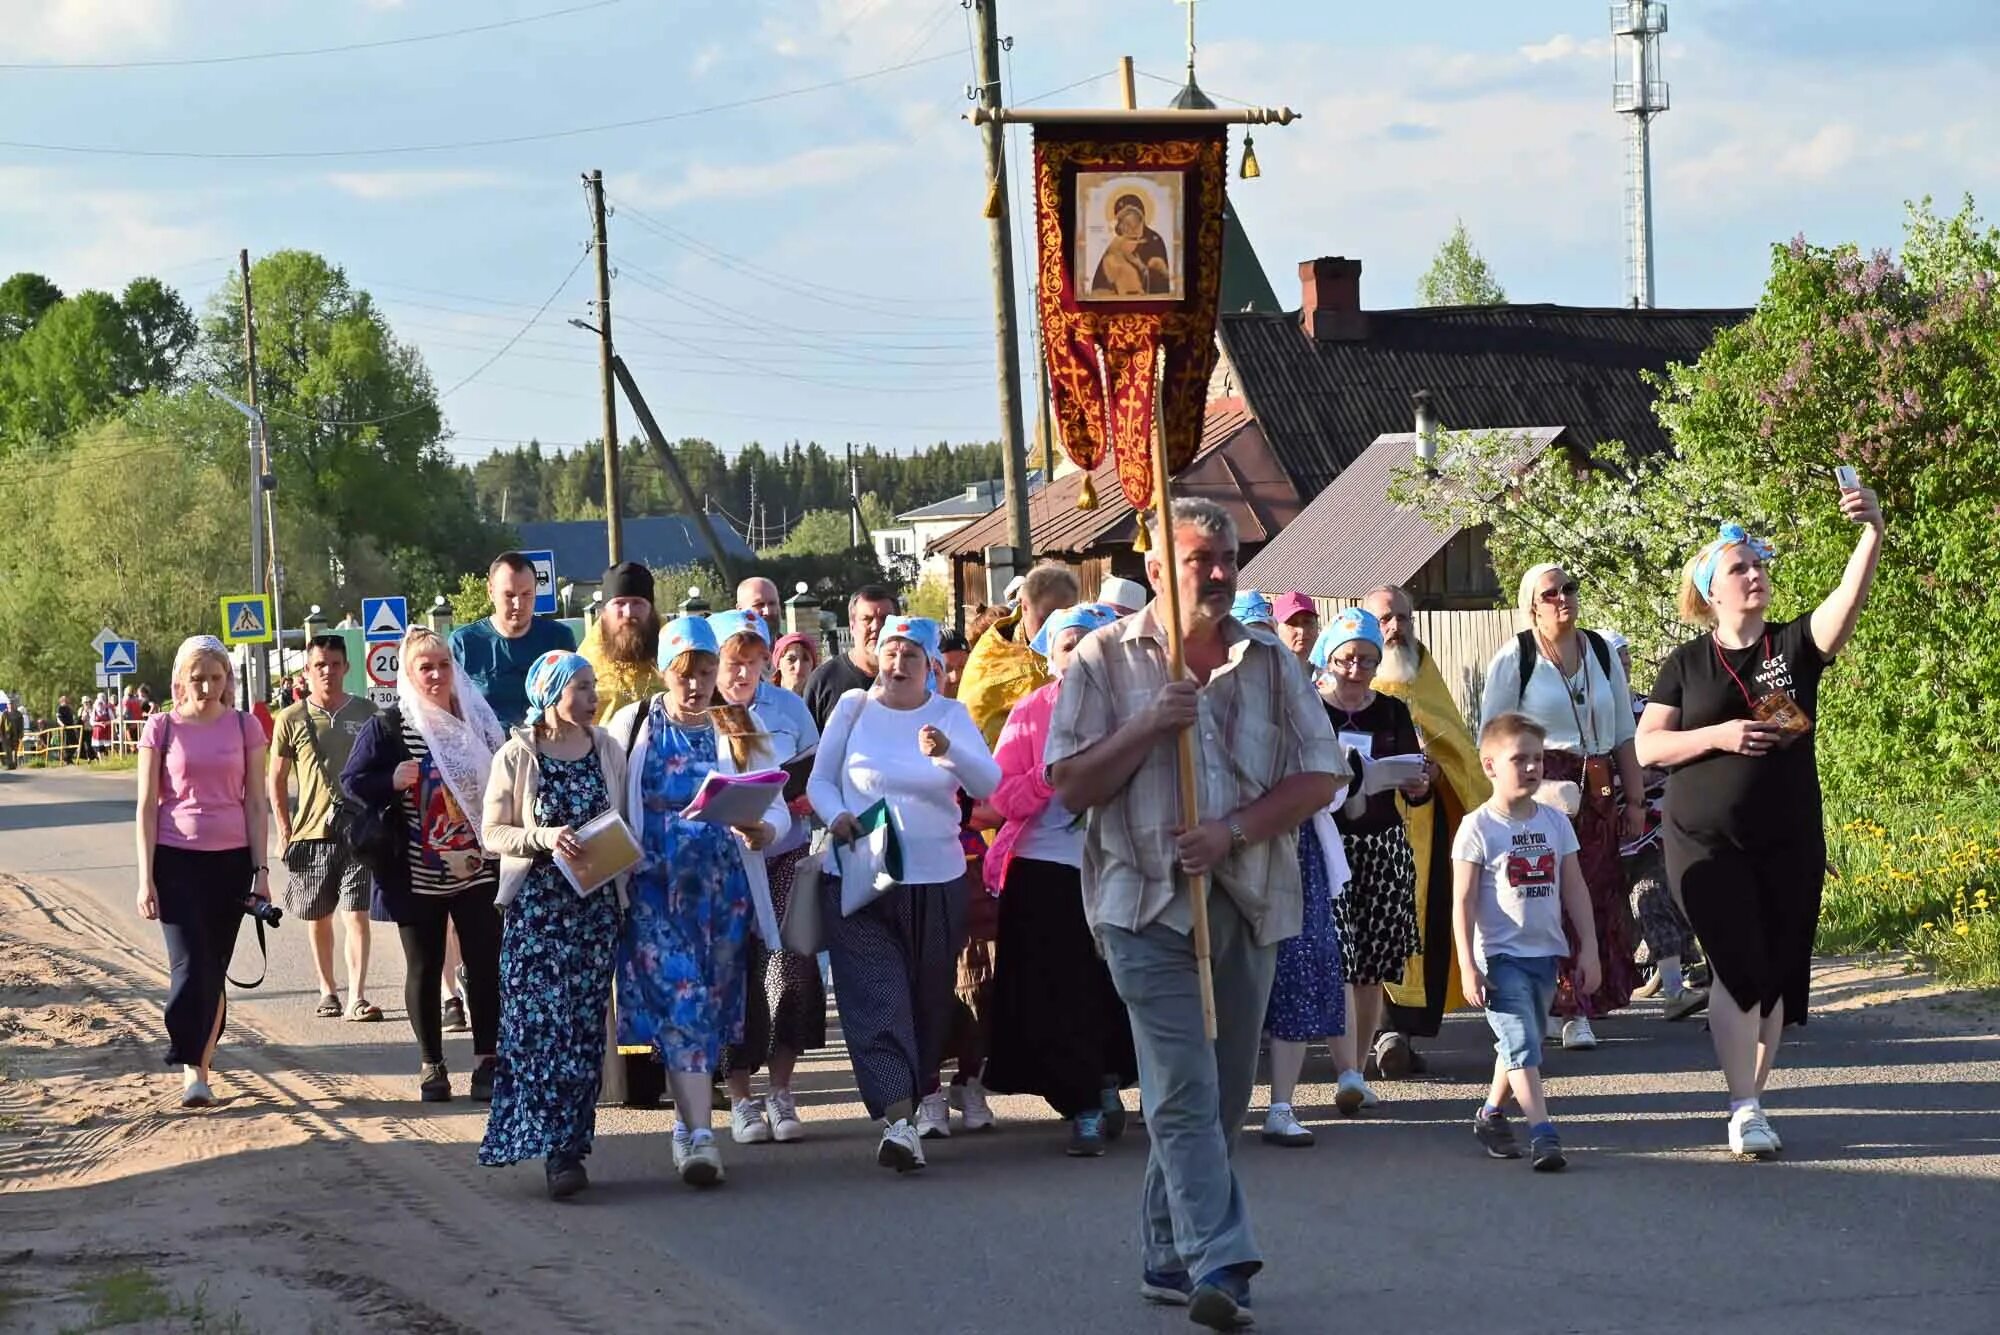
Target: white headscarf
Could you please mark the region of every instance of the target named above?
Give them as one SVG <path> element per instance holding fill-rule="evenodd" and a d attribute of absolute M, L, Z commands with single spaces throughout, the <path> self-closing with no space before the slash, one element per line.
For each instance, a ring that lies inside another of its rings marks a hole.
<path fill-rule="evenodd" d="M 495 754 L 505 739 L 505 733 L 483 695 L 468 682 L 455 659 L 449 656 L 452 695 L 459 705 L 457 715 L 429 701 L 412 673 L 410 646 L 406 638 L 397 677 L 398 702 L 404 716 L 416 727 L 440 776 L 483 847 L 483 799 Z"/>

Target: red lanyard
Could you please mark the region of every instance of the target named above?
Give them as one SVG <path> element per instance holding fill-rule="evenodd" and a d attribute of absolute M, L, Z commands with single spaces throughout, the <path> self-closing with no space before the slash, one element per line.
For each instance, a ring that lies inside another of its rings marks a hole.
<path fill-rule="evenodd" d="M 1718 661 L 1738 687 L 1748 708 L 1754 713 L 1756 706 L 1755 701 L 1740 678 L 1731 666 L 1718 641 L 1711 634 L 1711 639 Z M 1765 663 L 1772 659 L 1768 630 L 1763 637 L 1763 653 Z"/>

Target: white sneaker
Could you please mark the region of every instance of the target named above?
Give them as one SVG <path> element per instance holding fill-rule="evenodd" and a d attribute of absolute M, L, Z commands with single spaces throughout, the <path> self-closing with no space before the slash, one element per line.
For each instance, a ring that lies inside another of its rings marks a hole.
<path fill-rule="evenodd" d="M 1758 1108 L 1759 1115 L 1762 1120 L 1763 1128 L 1768 1136 L 1774 1149 L 1782 1153 L 1783 1148 L 1783 1142 L 1773 1122 L 1759 1103 Z"/>
<path fill-rule="evenodd" d="M 915 1122 L 916 1132 L 924 1139 L 944 1139 L 950 1136 L 949 1106 L 946 1094 L 941 1090 L 922 1099 L 917 1110 Z"/>
<path fill-rule="evenodd" d="M 907 1119 L 896 1121 L 885 1128 L 876 1156 L 878 1165 L 903 1173 L 925 1168 L 926 1162 L 920 1136 L 915 1128 Z"/>
<path fill-rule="evenodd" d="M 1587 1017 L 1577 1017 L 1566 1022 L 1562 1029 L 1562 1046 L 1567 1050 L 1594 1050 L 1600 1045 Z"/>
<path fill-rule="evenodd" d="M 732 1138 L 738 1144 L 769 1143 L 773 1138 L 773 1133 L 765 1118 L 765 1100 L 752 1097 L 732 1103 Z"/>
<path fill-rule="evenodd" d="M 1728 1132 L 1729 1151 L 1740 1158 L 1763 1160 L 1775 1157 L 1780 1147 L 1760 1109 L 1755 1103 L 1735 1110 L 1730 1117 Z"/>
<path fill-rule="evenodd" d="M 1291 1148 L 1311 1147 L 1315 1140 L 1313 1133 L 1299 1122 L 1289 1104 L 1276 1104 L 1270 1108 L 1262 1132 L 1262 1139 L 1268 1143 Z"/>
<path fill-rule="evenodd" d="M 792 1143 L 804 1139 L 805 1129 L 798 1115 L 794 1099 L 789 1090 L 781 1091 L 773 1090 L 766 1103 L 771 1138 L 780 1143 Z"/>
<path fill-rule="evenodd" d="M 684 1127 L 677 1126 L 673 1136 L 673 1159 L 676 1172 L 684 1184 L 696 1187 L 704 1187 L 721 1183 L 725 1177 L 725 1172 L 713 1132 L 705 1129 L 688 1134 Z"/>
<path fill-rule="evenodd" d="M 1372 1102 L 1372 1094 L 1359 1071 L 1349 1070 L 1341 1073 L 1337 1081 L 1335 1100 L 1336 1109 L 1343 1116 L 1352 1117 Z"/>
<path fill-rule="evenodd" d="M 990 1130 L 995 1126 L 995 1118 L 991 1111 L 983 1084 L 976 1078 L 971 1078 L 961 1085 L 953 1085 L 954 1100 L 960 1108 L 962 1116 L 962 1129 L 967 1132 L 978 1132 Z"/>

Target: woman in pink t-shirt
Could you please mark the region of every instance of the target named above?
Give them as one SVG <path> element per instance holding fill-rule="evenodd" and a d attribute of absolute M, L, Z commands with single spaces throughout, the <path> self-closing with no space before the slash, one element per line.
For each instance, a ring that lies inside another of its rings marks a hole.
<path fill-rule="evenodd" d="M 183 1067 L 183 1107 L 211 1106 L 210 1067 L 226 1014 L 225 976 L 246 907 L 253 897 L 268 903 L 270 894 L 264 861 L 266 811 L 263 800 L 266 736 L 253 720 L 231 708 L 233 669 L 224 647 L 213 637 L 197 636 L 182 643 L 173 666 L 173 707 L 150 717 L 141 735 L 137 807 L 138 909 L 142 916 L 160 921 L 172 969 L 165 1019 L 169 1039 L 168 1064 Z"/>

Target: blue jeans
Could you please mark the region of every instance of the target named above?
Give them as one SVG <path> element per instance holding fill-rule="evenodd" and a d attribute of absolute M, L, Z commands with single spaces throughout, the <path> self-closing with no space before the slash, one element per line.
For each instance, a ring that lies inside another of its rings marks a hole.
<path fill-rule="evenodd" d="M 1486 1018 L 1496 1037 L 1496 1051 L 1511 1070 L 1536 1069 L 1541 1065 L 1544 1038 L 1562 961 L 1554 956 L 1525 957 L 1494 953 L 1487 958 L 1484 966 L 1487 982 Z"/>
<path fill-rule="evenodd" d="M 1230 1162 L 1237 1131 L 1246 1116 L 1254 1081 L 1261 1033 L 1276 966 L 1277 947 L 1257 945 L 1251 928 L 1225 892 L 1210 894 L 1211 953 L 1218 1035 L 1212 1044 L 1205 1039 L 1192 938 L 1157 922 L 1135 933 L 1107 926 L 1100 931 L 1113 982 L 1131 1017 L 1150 1151 L 1142 1195 L 1141 1236 L 1145 1269 L 1187 1272 L 1198 1277 L 1227 1265 L 1262 1265 L 1242 1189 Z"/>

